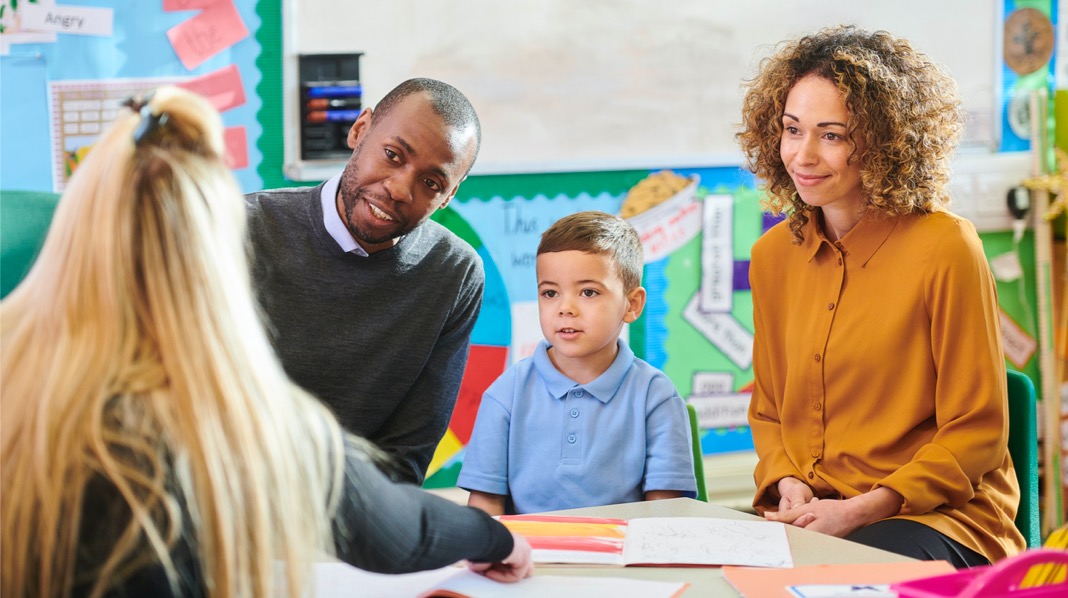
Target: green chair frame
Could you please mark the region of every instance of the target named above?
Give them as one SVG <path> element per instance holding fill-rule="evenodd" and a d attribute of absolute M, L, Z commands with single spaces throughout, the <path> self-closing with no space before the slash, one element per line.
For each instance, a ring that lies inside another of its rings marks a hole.
<path fill-rule="evenodd" d="M 1009 430 L 1008 449 L 1012 459 L 1020 489 L 1020 502 L 1015 524 L 1024 537 L 1029 548 L 1041 547 L 1041 538 L 1039 504 L 1039 483 L 1036 408 L 1036 391 L 1032 380 L 1024 374 L 1013 370 L 1007 370 L 1007 379 L 1009 418 Z"/>
<path fill-rule="evenodd" d="M 691 435 L 694 466 L 694 470 L 697 486 L 697 494 L 696 499 L 707 503 L 706 481 L 704 473 L 703 460 L 703 451 L 701 446 L 697 415 L 695 407 L 691 404 L 687 403 L 686 405 L 689 418 Z"/>
<path fill-rule="evenodd" d="M 0 298 L 4 297 L 16 287 L 29 271 L 41 248 L 50 225 L 53 214 L 60 198 L 58 194 L 46 192 L 0 190 Z"/>

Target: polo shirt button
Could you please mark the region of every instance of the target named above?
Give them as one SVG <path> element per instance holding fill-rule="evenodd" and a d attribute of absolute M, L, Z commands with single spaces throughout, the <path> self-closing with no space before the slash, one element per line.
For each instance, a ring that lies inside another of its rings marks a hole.
<path fill-rule="evenodd" d="M 842 265 L 843 262 L 841 258 L 838 258 L 837 260 L 837 264 L 840 265 Z"/>
<path fill-rule="evenodd" d="M 818 353 L 814 355 L 814 360 L 818 363 L 821 359 L 820 353 L 819 355 Z"/>
<path fill-rule="evenodd" d="M 576 390 L 573 394 L 574 397 L 580 397 L 584 396 L 584 392 L 581 390 Z"/>
<path fill-rule="evenodd" d="M 813 472 L 809 472 L 807 475 L 807 476 L 809 479 L 813 479 L 814 478 L 814 474 Z"/>
<path fill-rule="evenodd" d="M 576 442 L 576 435 L 574 434 L 569 434 L 567 438 L 568 443 L 573 444 Z"/>
<path fill-rule="evenodd" d="M 811 457 L 816 458 L 817 458 L 820 456 L 820 452 L 815 450 L 811 452 Z"/>
<path fill-rule="evenodd" d="M 573 408 L 570 412 L 570 416 L 573 418 L 577 418 L 579 415 L 579 411 L 577 408 Z"/>
<path fill-rule="evenodd" d="M 822 409 L 822 404 L 817 402 L 818 403 L 814 403 L 813 406 L 814 410 L 819 411 Z"/>
<path fill-rule="evenodd" d="M 836 305 L 832 302 L 831 302 L 829 303 L 828 304 L 828 310 L 833 310 L 835 306 Z"/>

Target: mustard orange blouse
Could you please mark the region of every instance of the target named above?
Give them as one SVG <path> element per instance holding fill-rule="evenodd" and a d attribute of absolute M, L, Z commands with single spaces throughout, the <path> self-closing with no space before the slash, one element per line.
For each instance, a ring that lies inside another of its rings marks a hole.
<path fill-rule="evenodd" d="M 777 505 L 776 482 L 789 475 L 807 483 L 818 497 L 850 498 L 885 485 L 905 497 L 899 516 L 928 525 L 994 561 L 1026 548 L 1014 522 L 1020 493 L 1007 448 L 1007 392 L 995 284 L 973 224 L 945 211 L 930 214 L 863 220 L 835 244 L 828 241 L 817 224 L 817 212 L 805 226 L 803 243 L 796 245 L 785 221 L 759 238 L 752 249 L 750 277 L 754 307 L 754 390 L 748 416 L 759 461 L 754 475 L 758 489 L 753 503 L 760 511 Z"/>

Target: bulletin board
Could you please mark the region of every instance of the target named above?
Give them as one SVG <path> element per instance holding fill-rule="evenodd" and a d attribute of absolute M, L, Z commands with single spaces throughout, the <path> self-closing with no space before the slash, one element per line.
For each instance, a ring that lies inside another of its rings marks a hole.
<path fill-rule="evenodd" d="M 115 118 L 120 100 L 164 84 L 180 84 L 206 96 L 221 113 L 226 130 L 227 162 L 245 192 L 279 184 L 282 177 L 261 177 L 261 171 L 280 171 L 281 151 L 275 156 L 268 142 L 282 135 L 277 108 L 272 115 L 272 103 L 280 94 L 269 86 L 280 77 L 280 53 L 270 54 L 280 38 L 280 0 L 110 0 L 0 0 L 0 78 L 4 92 L 0 96 L 0 188 L 36 191 L 61 191 L 78 163 L 89 152 L 98 135 Z M 53 31 L 42 32 L 31 26 L 33 13 Z M 261 139 L 267 139 L 266 149 L 260 151 Z M 259 35 L 268 40 L 262 48 Z"/>
<path fill-rule="evenodd" d="M 667 3 L 644 0 L 595 0 L 578 3 L 566 0 L 417 2 L 413 0 L 283 0 L 284 51 L 287 65 L 293 64 L 298 54 L 364 52 L 361 73 L 366 105 L 371 106 L 398 82 L 415 75 L 436 78 L 455 84 L 472 99 L 483 123 L 484 139 L 475 174 L 601 170 L 739 164 L 741 160 L 734 138 L 743 92 L 741 84 L 779 41 L 832 24 L 851 23 L 905 37 L 946 67 L 959 83 L 966 108 L 972 115 L 968 141 L 995 148 L 997 136 L 999 26 L 1002 3 L 991 0 L 898 0 L 891 2 L 827 0 L 799 3 L 765 0 L 730 1 L 682 0 Z M 287 108 L 287 145 L 293 143 L 298 114 Z M 296 95 L 293 69 L 287 66 L 286 100 Z M 286 145 L 287 165 L 298 154 Z"/>

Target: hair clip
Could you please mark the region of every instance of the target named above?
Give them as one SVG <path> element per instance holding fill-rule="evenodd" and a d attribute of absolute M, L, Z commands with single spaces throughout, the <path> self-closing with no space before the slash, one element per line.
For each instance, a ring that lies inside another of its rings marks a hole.
<path fill-rule="evenodd" d="M 140 146 L 145 138 L 160 127 L 166 125 L 168 118 L 167 113 L 153 114 L 149 103 L 155 91 L 151 91 L 142 96 L 132 96 L 123 101 L 122 105 L 140 113 L 141 117 L 141 121 L 133 133 L 133 138 L 135 145 Z"/>

